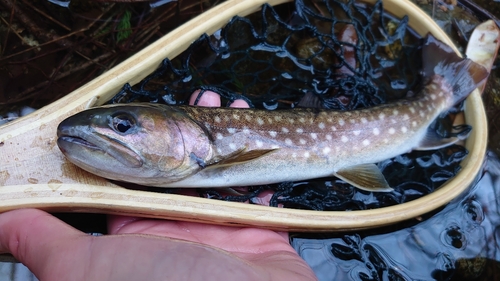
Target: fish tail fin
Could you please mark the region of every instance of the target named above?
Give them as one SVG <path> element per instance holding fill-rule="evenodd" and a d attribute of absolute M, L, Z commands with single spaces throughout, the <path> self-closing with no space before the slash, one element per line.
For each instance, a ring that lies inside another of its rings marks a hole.
<path fill-rule="evenodd" d="M 451 47 L 429 34 L 425 39 L 424 45 L 422 51 L 424 78 L 431 79 L 435 74 L 443 77 L 445 82 L 452 87 L 453 93 L 453 104 L 456 104 L 464 99 L 483 81 L 488 77 L 489 73 L 485 68 L 469 59 L 459 57 Z"/>

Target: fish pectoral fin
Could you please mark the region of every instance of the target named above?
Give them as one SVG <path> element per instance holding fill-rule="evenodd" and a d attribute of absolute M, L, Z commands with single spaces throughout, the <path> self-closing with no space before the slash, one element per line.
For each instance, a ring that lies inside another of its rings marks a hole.
<path fill-rule="evenodd" d="M 219 160 L 209 165 L 207 168 L 219 168 L 225 166 L 236 165 L 246 163 L 252 161 L 269 154 L 277 150 L 278 149 L 274 149 L 252 150 L 248 151 L 244 148 L 240 150 L 229 156 Z"/>
<path fill-rule="evenodd" d="M 363 164 L 349 167 L 340 170 L 335 173 L 335 176 L 360 189 L 373 192 L 389 192 L 393 190 L 389 185 L 378 167 L 374 164 Z"/>
<path fill-rule="evenodd" d="M 447 138 L 443 138 L 437 134 L 436 130 L 429 129 L 424 137 L 420 142 L 418 146 L 413 149 L 416 150 L 420 150 L 422 151 L 439 149 L 454 144 L 460 140 L 460 138 L 456 137 Z"/>

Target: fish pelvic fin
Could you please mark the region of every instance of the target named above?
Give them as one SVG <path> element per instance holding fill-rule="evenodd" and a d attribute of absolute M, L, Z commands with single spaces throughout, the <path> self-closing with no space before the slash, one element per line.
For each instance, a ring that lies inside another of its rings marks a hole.
<path fill-rule="evenodd" d="M 424 78 L 427 80 L 431 79 L 435 74 L 443 77 L 445 82 L 452 87 L 453 95 L 453 104 L 456 104 L 463 100 L 482 82 L 488 77 L 489 73 L 485 68 L 469 59 L 459 57 L 451 47 L 436 38 L 429 33 L 425 39 L 422 52 Z"/>
<path fill-rule="evenodd" d="M 335 173 L 335 176 L 356 187 L 363 190 L 374 192 L 389 192 L 394 191 L 389 185 L 378 167 L 374 164 L 362 164 L 360 165 L 352 166 L 340 170 Z"/>

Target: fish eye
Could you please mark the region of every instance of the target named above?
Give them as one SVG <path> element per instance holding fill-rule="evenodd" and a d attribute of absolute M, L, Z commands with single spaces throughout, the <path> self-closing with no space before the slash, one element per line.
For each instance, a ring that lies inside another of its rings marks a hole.
<path fill-rule="evenodd" d="M 118 133 L 123 134 L 131 133 L 136 124 L 136 120 L 131 115 L 124 113 L 118 113 L 118 114 L 111 116 L 110 125 L 113 130 Z"/>

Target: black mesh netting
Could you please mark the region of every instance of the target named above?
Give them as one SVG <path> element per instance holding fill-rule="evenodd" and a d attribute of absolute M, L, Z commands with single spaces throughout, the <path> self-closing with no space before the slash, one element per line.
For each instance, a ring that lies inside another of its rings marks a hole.
<path fill-rule="evenodd" d="M 310 1 L 306 0 L 296 0 L 294 4 L 275 7 L 264 5 L 261 11 L 246 17 L 235 17 L 221 30 L 211 36 L 203 35 L 184 52 L 173 60 L 165 59 L 157 70 L 134 87 L 126 84 L 110 103 L 155 102 L 174 105 L 187 104 L 190 96 L 196 89 L 212 90 L 221 94 L 224 103 L 229 103 L 237 99 L 245 99 L 252 107 L 270 109 L 312 106 L 331 109 L 348 110 L 376 105 L 403 97 L 418 89 L 420 81 L 419 72 L 421 64 L 418 39 L 407 25 L 408 18 L 396 19 L 384 12 L 381 0 L 372 6 L 347 0 Z M 390 193 L 373 193 L 362 191 L 334 178 L 248 187 L 248 193 L 242 196 L 222 195 L 217 190 L 199 189 L 200 196 L 225 200 L 259 203 L 263 194 L 273 194 L 269 205 L 295 208 L 321 210 L 355 210 L 382 207 L 409 201 L 431 192 L 459 171 L 459 163 L 467 153 L 463 147 L 454 146 L 437 151 L 414 152 L 378 163 L 394 191 Z M 450 122 L 439 122 L 439 130 L 446 132 L 442 127 Z"/>

